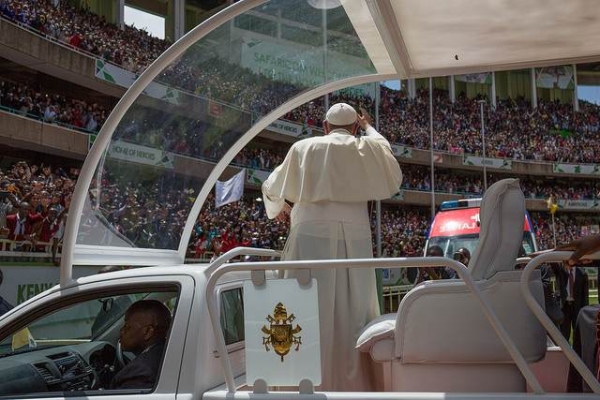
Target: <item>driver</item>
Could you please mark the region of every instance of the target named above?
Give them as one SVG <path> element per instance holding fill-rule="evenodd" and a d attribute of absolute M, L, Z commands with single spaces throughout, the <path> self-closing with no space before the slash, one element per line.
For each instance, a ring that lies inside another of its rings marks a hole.
<path fill-rule="evenodd" d="M 170 310 L 158 300 L 140 300 L 131 305 L 126 312 L 124 324 L 120 331 L 120 339 L 122 350 L 134 353 L 136 357 L 133 361 L 123 367 L 114 377 L 110 385 L 110 389 L 151 389 L 155 384 L 157 379 L 167 335 L 171 320 Z"/>

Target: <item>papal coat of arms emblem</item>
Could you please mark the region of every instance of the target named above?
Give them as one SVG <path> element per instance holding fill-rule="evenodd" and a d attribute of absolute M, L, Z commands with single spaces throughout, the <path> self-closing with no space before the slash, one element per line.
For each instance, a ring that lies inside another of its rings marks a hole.
<path fill-rule="evenodd" d="M 284 356 L 288 354 L 293 345 L 296 345 L 295 350 L 298 351 L 301 344 L 301 336 L 295 336 L 303 329 L 298 325 L 294 328 L 292 323 L 296 318 L 293 313 L 288 316 L 286 307 L 280 302 L 274 308 L 273 316 L 269 315 L 266 318 L 270 325 L 270 327 L 263 326 L 261 331 L 268 336 L 263 336 L 263 341 L 266 351 L 270 351 L 271 346 L 276 354 L 281 357 L 281 362 L 284 362 Z"/>

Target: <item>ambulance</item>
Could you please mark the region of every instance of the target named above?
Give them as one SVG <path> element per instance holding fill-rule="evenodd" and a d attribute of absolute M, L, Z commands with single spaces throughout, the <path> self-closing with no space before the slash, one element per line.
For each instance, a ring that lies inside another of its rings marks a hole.
<path fill-rule="evenodd" d="M 454 252 L 461 248 L 466 248 L 472 255 L 476 247 L 479 237 L 480 228 L 479 223 L 479 213 L 481 202 L 481 198 L 446 201 L 441 204 L 430 227 L 425 248 L 425 256 L 428 249 L 433 246 L 438 246 L 442 248 L 445 257 L 453 258 Z M 526 212 L 525 216 L 522 246 L 522 252 L 518 256 L 524 256 L 538 250 L 537 244 L 530 215 Z"/>

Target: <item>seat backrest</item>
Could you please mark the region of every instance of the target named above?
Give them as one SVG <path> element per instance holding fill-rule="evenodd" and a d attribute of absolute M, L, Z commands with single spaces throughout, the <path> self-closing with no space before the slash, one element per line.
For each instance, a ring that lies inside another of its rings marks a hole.
<path fill-rule="evenodd" d="M 396 317 L 394 336 L 395 347 L 394 356 L 404 363 L 430 364 L 467 363 L 513 363 L 512 358 L 495 332 L 482 310 L 480 305 L 462 280 L 434 280 L 424 282 L 407 293 L 401 302 Z M 526 304 L 521 292 L 520 285 L 522 271 L 499 271 L 490 279 L 475 281 L 478 287 L 505 329 L 528 362 L 534 362 L 544 357 L 546 346 L 546 332 Z M 530 285 L 530 291 L 539 304 L 543 304 L 543 289 L 539 271 L 534 271 Z"/>
<path fill-rule="evenodd" d="M 474 280 L 488 279 L 498 272 L 514 270 L 515 262 L 522 244 L 525 215 L 525 198 L 520 188 L 518 179 L 509 178 L 501 180 L 493 184 L 485 192 L 481 204 L 479 217 L 480 221 L 480 235 L 478 244 L 469 263 L 469 269 Z"/>

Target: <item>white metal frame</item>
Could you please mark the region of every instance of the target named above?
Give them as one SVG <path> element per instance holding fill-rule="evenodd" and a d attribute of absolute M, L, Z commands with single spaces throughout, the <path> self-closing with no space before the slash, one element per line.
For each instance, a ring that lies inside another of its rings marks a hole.
<path fill-rule="evenodd" d="M 223 274 L 233 271 L 256 271 L 306 269 L 362 268 L 421 267 L 432 267 L 447 266 L 456 271 L 476 300 L 481 308 L 483 313 L 531 388 L 537 394 L 545 393 L 538 380 L 506 330 L 493 310 L 488 300 L 480 291 L 466 266 L 457 261 L 442 257 L 421 257 L 413 258 L 359 259 L 264 262 L 225 264 L 217 268 L 209 277 L 206 287 L 206 299 L 220 360 L 221 361 L 228 393 L 235 394 L 236 387 L 220 323 L 220 317 L 218 305 L 217 281 Z"/>
<path fill-rule="evenodd" d="M 263 248 L 237 247 L 223 254 L 213 261 L 206 270 L 205 273 L 210 276 L 218 267 L 236 257 L 241 256 L 260 256 L 275 257 L 279 258 L 281 255 L 281 251 Z"/>
<path fill-rule="evenodd" d="M 581 359 L 572 348 L 567 340 L 558 329 L 535 299 L 531 293 L 528 284 L 530 275 L 536 268 L 544 263 L 555 261 L 562 261 L 566 260 L 571 256 L 572 252 L 558 251 L 545 253 L 531 260 L 524 269 L 520 284 L 522 294 L 528 306 L 550 335 L 554 342 L 561 348 L 568 359 L 581 375 L 584 380 L 588 384 L 595 394 L 600 394 L 600 384 Z M 597 257 L 600 258 L 600 253 L 597 253 Z"/>

